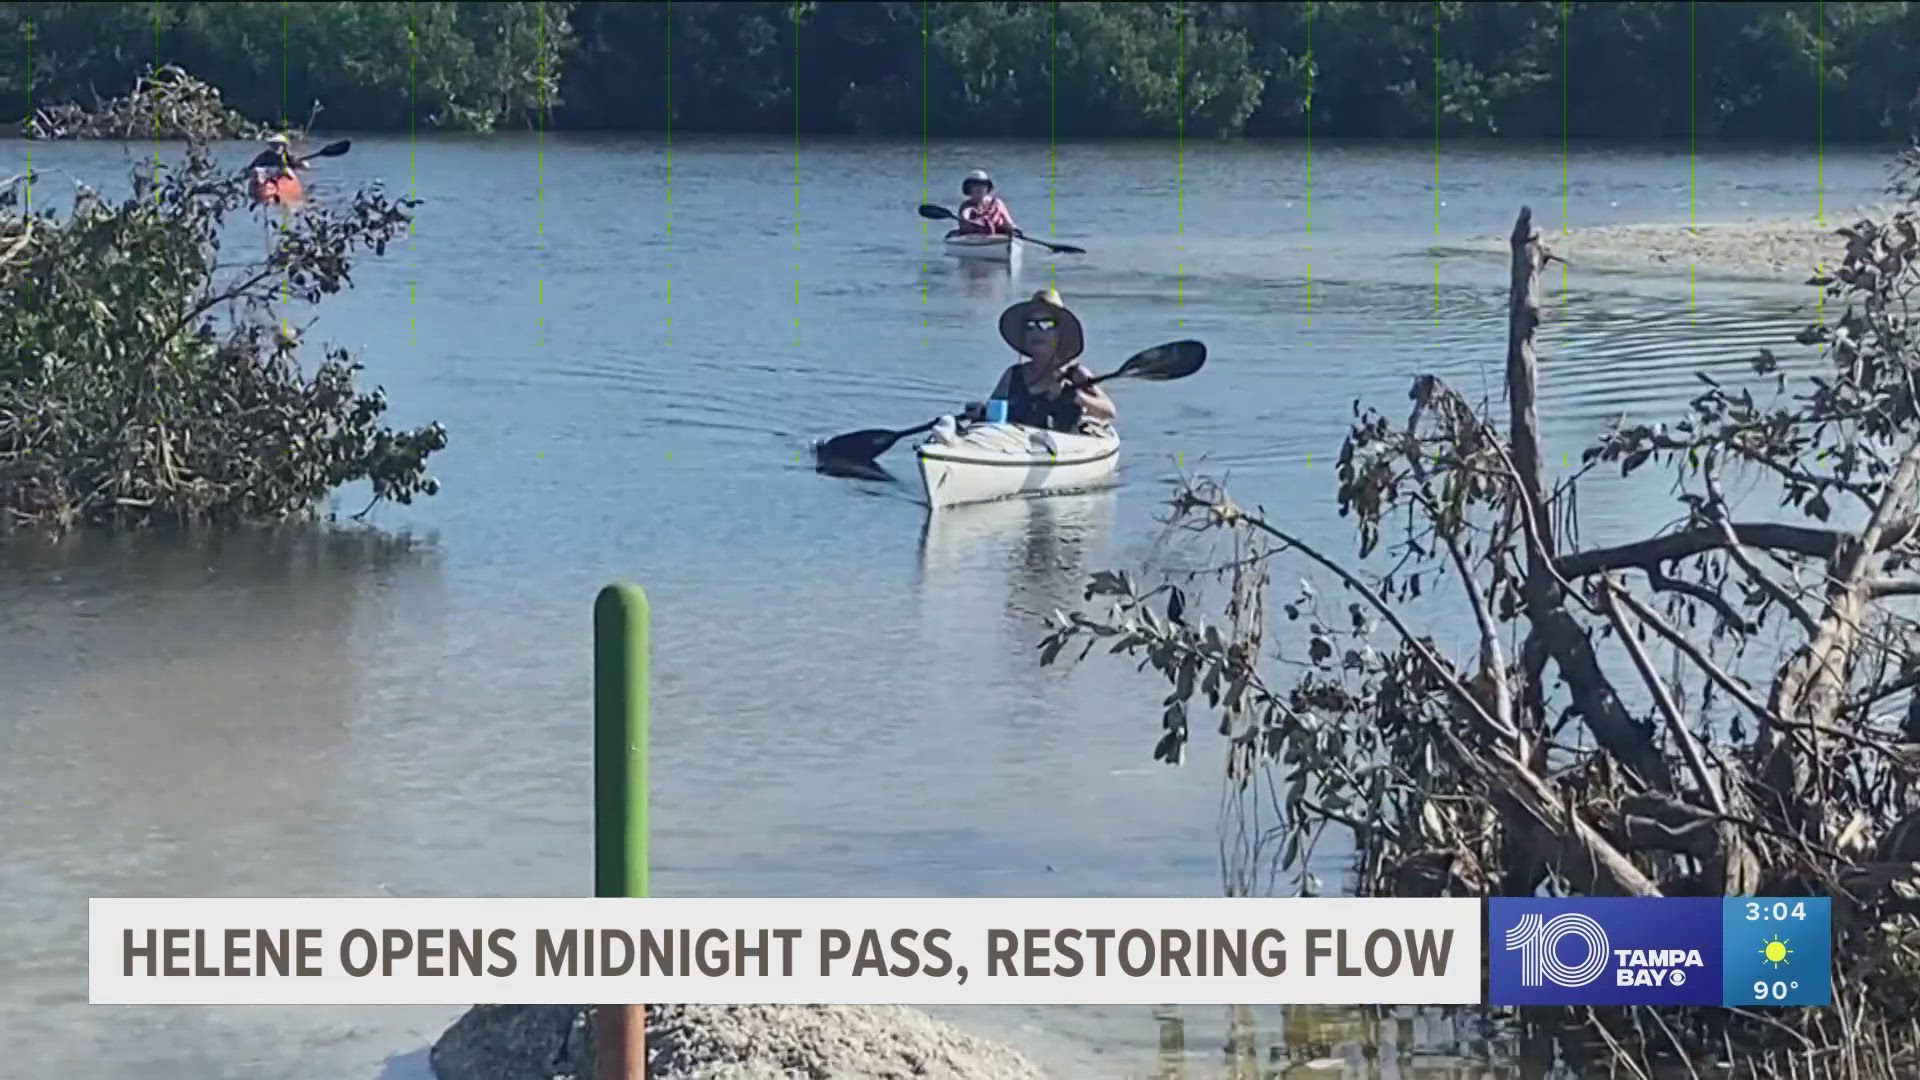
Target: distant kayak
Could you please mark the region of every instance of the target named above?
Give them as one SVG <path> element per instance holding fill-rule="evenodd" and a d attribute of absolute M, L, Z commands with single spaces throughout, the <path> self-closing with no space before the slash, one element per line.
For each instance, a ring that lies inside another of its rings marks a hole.
<path fill-rule="evenodd" d="M 916 451 L 929 508 L 1092 490 L 1110 484 L 1117 470 L 1120 441 L 1116 433 L 1092 434 L 1060 432 L 1008 423 L 974 423 L 958 429 L 949 422 L 942 423 Z"/>
<path fill-rule="evenodd" d="M 945 250 L 950 255 L 961 258 L 1010 264 L 1018 259 L 1019 246 L 1012 236 L 962 233 L 955 231 L 945 237 Z"/>
<path fill-rule="evenodd" d="M 304 188 L 296 175 L 288 174 L 269 176 L 256 173 L 251 184 L 251 194 L 257 204 L 295 205 L 304 202 Z"/>

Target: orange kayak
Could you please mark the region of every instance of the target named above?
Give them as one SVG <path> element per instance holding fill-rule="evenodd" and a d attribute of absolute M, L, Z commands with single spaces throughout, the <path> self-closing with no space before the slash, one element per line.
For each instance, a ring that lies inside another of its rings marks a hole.
<path fill-rule="evenodd" d="M 251 185 L 251 194 L 256 203 L 289 205 L 304 202 L 303 186 L 297 176 L 288 174 L 267 177 L 256 172 Z"/>

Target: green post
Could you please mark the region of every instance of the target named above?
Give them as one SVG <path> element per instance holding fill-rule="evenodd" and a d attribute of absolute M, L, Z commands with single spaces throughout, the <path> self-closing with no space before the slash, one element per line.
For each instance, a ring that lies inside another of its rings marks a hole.
<path fill-rule="evenodd" d="M 595 895 L 601 897 L 644 897 L 648 895 L 649 608 L 645 593 L 636 586 L 616 584 L 603 587 L 595 603 L 595 652 L 594 675 L 595 717 Z"/>
<path fill-rule="evenodd" d="M 601 589 L 594 608 L 594 681 L 595 895 L 599 897 L 644 897 L 648 895 L 649 711 L 650 642 L 648 601 L 641 588 L 616 583 Z M 644 1005 L 596 1007 L 592 1020 L 596 1080 L 644 1080 L 646 1069 Z"/>

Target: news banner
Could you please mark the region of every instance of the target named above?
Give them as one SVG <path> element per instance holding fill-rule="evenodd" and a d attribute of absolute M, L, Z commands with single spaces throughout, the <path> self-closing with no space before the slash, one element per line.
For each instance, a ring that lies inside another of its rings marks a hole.
<path fill-rule="evenodd" d="M 96 898 L 89 901 L 89 994 L 92 1004 L 463 1005 L 478 1001 L 530 1004 L 1236 1004 L 1824 1006 L 1831 1002 L 1830 901 L 1814 897 L 1386 899 L 406 898 Z"/>

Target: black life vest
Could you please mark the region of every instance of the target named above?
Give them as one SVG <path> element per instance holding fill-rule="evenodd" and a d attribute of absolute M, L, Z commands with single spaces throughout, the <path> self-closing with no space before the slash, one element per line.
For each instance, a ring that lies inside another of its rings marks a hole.
<path fill-rule="evenodd" d="M 1030 389 L 1021 370 L 1023 364 L 1014 364 L 1006 372 L 1008 412 L 1008 422 L 1057 431 L 1077 431 L 1083 416 L 1083 409 L 1075 396 L 1069 391 L 1057 397 L 1043 395 Z"/>

